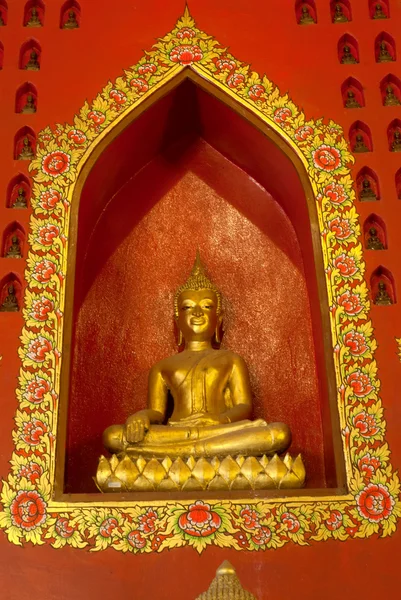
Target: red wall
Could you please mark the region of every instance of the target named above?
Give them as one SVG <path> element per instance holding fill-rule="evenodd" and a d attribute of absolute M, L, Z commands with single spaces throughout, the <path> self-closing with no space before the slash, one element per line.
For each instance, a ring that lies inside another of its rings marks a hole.
<path fill-rule="evenodd" d="M 386 31 L 401 45 L 399 29 L 401 6 L 394 0 L 390 0 L 391 18 L 385 21 L 369 20 L 367 0 L 353 1 L 353 22 L 346 24 L 331 24 L 328 0 L 316 0 L 318 22 L 317 26 L 301 27 L 296 24 L 293 0 L 262 2 L 254 0 L 189 0 L 190 9 L 200 28 L 213 35 L 237 57 L 251 64 L 254 70 L 265 73 L 284 91 L 289 90 L 294 101 L 311 117 L 325 116 L 342 124 L 346 133 L 356 118 L 365 121 L 373 134 L 373 153 L 358 155 L 354 173 L 367 164 L 378 174 L 381 188 L 381 202 L 358 205 L 362 221 L 372 212 L 378 213 L 387 226 L 388 250 L 379 253 L 365 252 L 368 277 L 380 263 L 392 271 L 397 287 L 401 279 L 401 265 L 398 245 L 401 204 L 396 195 L 394 176 L 400 165 L 400 155 L 388 151 L 386 130 L 390 121 L 401 115 L 401 107 L 382 107 L 379 83 L 389 72 L 401 79 L 400 62 L 377 64 L 374 58 L 374 41 L 379 32 Z M 236 566 L 244 584 L 261 599 L 283 600 L 294 595 L 300 598 L 335 598 L 361 595 L 368 600 L 384 594 L 397 597 L 401 579 L 399 572 L 400 536 L 397 532 L 392 538 L 315 544 L 308 548 L 289 545 L 279 550 L 254 554 L 209 548 L 201 557 L 188 548 L 151 556 L 125 556 L 111 550 L 97 554 L 68 549 L 56 550 L 49 547 L 20 548 L 10 545 L 0 533 L 0 574 L 2 587 L 8 598 L 28 599 L 35 594 L 49 600 L 85 599 L 124 594 L 139 599 L 192 599 L 207 587 L 216 567 L 227 557 Z M 107 5 L 90 0 L 81 0 L 81 30 L 61 31 L 59 27 L 61 0 L 47 0 L 44 28 L 28 30 L 22 27 L 24 1 L 9 0 L 8 25 L 0 30 L 0 40 L 4 46 L 4 66 L 0 74 L 1 119 L 0 174 L 0 234 L 14 218 L 26 229 L 29 211 L 11 211 L 5 208 L 5 195 L 9 181 L 22 167 L 13 160 L 13 141 L 16 131 L 25 124 L 38 131 L 49 123 L 70 121 L 86 99 L 92 99 L 110 79 L 115 79 L 125 67 L 135 63 L 156 38 L 170 30 L 183 9 L 183 0 L 134 2 L 125 0 Z M 376 355 L 388 427 L 387 439 L 393 452 L 392 461 L 395 466 L 401 464 L 401 410 L 397 395 L 401 369 L 394 337 L 401 337 L 401 309 L 399 303 L 391 307 L 373 307 L 371 314 L 379 347 Z M 15 391 L 19 366 L 17 351 L 22 323 L 21 314 L 0 314 L 0 395 L 2 415 L 0 423 L 0 472 L 6 474 L 11 450 L 12 419 L 16 408 Z M 38 73 L 18 70 L 19 49 L 29 36 L 36 38 L 42 47 L 42 68 Z M 25 116 L 14 113 L 16 89 L 26 81 L 31 81 L 38 90 L 38 113 Z M 343 109 L 340 85 L 351 75 L 363 85 L 366 107 L 358 110 Z M 345 32 L 352 34 L 359 43 L 360 65 L 339 65 L 336 43 Z M 0 259 L 0 281 L 12 268 L 22 277 L 25 262 Z"/>

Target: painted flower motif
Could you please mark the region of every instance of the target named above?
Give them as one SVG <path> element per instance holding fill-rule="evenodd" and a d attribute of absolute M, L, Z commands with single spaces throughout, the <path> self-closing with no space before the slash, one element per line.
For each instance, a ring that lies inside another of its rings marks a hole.
<path fill-rule="evenodd" d="M 196 32 L 191 28 L 187 27 L 183 27 L 177 32 L 176 37 L 179 39 L 190 39 L 196 36 Z"/>
<path fill-rule="evenodd" d="M 364 335 L 354 330 L 351 330 L 344 335 L 343 341 L 344 345 L 348 348 L 350 353 L 354 356 L 360 356 L 364 354 L 369 348 L 366 339 Z"/>
<path fill-rule="evenodd" d="M 37 337 L 29 342 L 27 350 L 27 356 L 33 361 L 38 363 L 42 363 L 46 358 L 47 353 L 52 352 L 52 343 L 46 338 L 42 336 L 38 335 Z"/>
<path fill-rule="evenodd" d="M 48 381 L 37 375 L 35 375 L 35 378 L 29 381 L 26 386 L 23 396 L 25 400 L 33 404 L 39 404 L 43 401 L 44 397 L 50 390 L 50 384 Z"/>
<path fill-rule="evenodd" d="M 271 531 L 267 526 L 262 526 L 256 530 L 255 534 L 251 536 L 252 541 L 257 545 L 263 545 L 268 543 L 272 536 Z"/>
<path fill-rule="evenodd" d="M 286 107 L 279 107 L 281 108 L 277 108 L 274 112 L 274 116 L 273 117 L 275 122 L 279 124 L 282 124 L 286 122 L 288 118 L 292 117 L 292 113 L 290 109 Z"/>
<path fill-rule="evenodd" d="M 314 131 L 312 127 L 308 125 L 304 125 L 299 127 L 295 130 L 295 139 L 300 142 L 307 140 L 309 137 L 313 135 Z"/>
<path fill-rule="evenodd" d="M 129 533 L 127 537 L 128 542 L 133 548 L 140 549 L 144 548 L 146 545 L 146 540 L 139 531 L 135 530 Z"/>
<path fill-rule="evenodd" d="M 11 504 L 10 509 L 12 524 L 26 531 L 30 531 L 42 525 L 46 519 L 46 504 L 38 492 L 34 490 L 30 491 L 20 490 Z"/>
<path fill-rule="evenodd" d="M 328 519 L 325 520 L 325 525 L 330 531 L 334 531 L 339 529 L 342 526 L 343 522 L 343 518 L 341 512 L 338 510 L 332 510 Z"/>
<path fill-rule="evenodd" d="M 38 229 L 36 238 L 39 244 L 46 246 L 52 246 L 54 239 L 60 235 L 60 231 L 58 227 L 51 223 L 47 223 Z"/>
<path fill-rule="evenodd" d="M 376 420 L 374 416 L 363 411 L 353 416 L 353 424 L 355 428 L 359 430 L 360 435 L 365 438 L 369 438 L 377 434 L 380 430 L 380 428 L 377 424 Z"/>
<path fill-rule="evenodd" d="M 43 467 L 34 461 L 29 461 L 26 465 L 22 465 L 19 470 L 17 475 L 21 478 L 25 478 L 31 482 L 29 483 L 35 484 L 38 479 L 40 478 L 43 473 Z"/>
<path fill-rule="evenodd" d="M 329 198 L 332 203 L 336 205 L 340 205 L 349 198 L 345 190 L 343 185 L 334 182 L 329 184 L 325 187 L 323 191 L 325 196 Z"/>
<path fill-rule="evenodd" d="M 337 298 L 337 304 L 343 307 L 345 311 L 348 315 L 353 316 L 359 314 L 363 310 L 363 306 L 360 301 L 360 298 L 358 294 L 354 294 L 349 290 L 347 290 Z"/>
<path fill-rule="evenodd" d="M 179 63 L 183 65 L 189 65 L 195 62 L 202 60 L 203 54 L 199 46 L 195 45 L 192 46 L 188 45 L 181 45 L 173 48 L 170 54 L 170 60 L 173 62 Z"/>
<path fill-rule="evenodd" d="M 218 59 L 216 62 L 216 68 L 220 71 L 231 71 L 235 70 L 236 66 L 236 63 L 232 60 L 226 59 L 222 58 L 224 59 Z"/>
<path fill-rule="evenodd" d="M 48 317 L 49 313 L 53 312 L 54 308 L 54 303 L 49 299 L 43 296 L 37 299 L 33 300 L 31 305 L 30 316 L 37 321 L 42 322 L 46 321 Z"/>
<path fill-rule="evenodd" d="M 74 528 L 70 526 L 68 518 L 63 517 L 59 517 L 61 518 L 58 518 L 55 524 L 55 529 L 58 535 L 63 538 L 66 539 L 70 538 L 74 533 L 75 529 Z"/>
<path fill-rule="evenodd" d="M 245 78 L 243 74 L 235 72 L 227 76 L 227 83 L 230 88 L 237 88 L 237 87 L 245 82 Z"/>
<path fill-rule="evenodd" d="M 350 237 L 353 233 L 349 220 L 342 218 L 339 216 L 328 222 L 328 226 L 338 240 L 344 240 Z"/>
<path fill-rule="evenodd" d="M 333 261 L 333 266 L 338 269 L 342 277 L 346 278 L 354 276 L 358 271 L 359 269 L 356 262 L 355 258 L 346 254 L 347 253 L 343 253 L 336 257 Z"/>
<path fill-rule="evenodd" d="M 260 84 L 253 84 L 255 85 L 251 86 L 248 92 L 248 96 L 252 99 L 250 100 L 256 101 L 261 98 L 265 91 L 265 87 Z"/>
<path fill-rule="evenodd" d="M 138 77 L 131 80 L 130 84 L 131 88 L 135 89 L 139 94 L 142 94 L 148 91 L 149 87 L 149 86 L 148 82 L 144 79 Z"/>
<path fill-rule="evenodd" d="M 353 393 L 356 397 L 362 398 L 370 394 L 374 389 L 374 388 L 368 375 L 367 375 L 360 370 L 356 370 L 347 377 L 347 384 L 352 387 Z"/>
<path fill-rule="evenodd" d="M 296 515 L 290 512 L 284 512 L 281 516 L 281 521 L 286 525 L 289 532 L 293 533 L 297 533 L 300 529 L 301 525 Z"/>
<path fill-rule="evenodd" d="M 363 473 L 366 479 L 370 479 L 376 472 L 380 468 L 381 464 L 380 460 L 377 457 L 373 456 L 368 452 L 358 460 L 358 467 L 359 471 Z"/>
<path fill-rule="evenodd" d="M 85 134 L 82 130 L 78 129 L 73 129 L 71 130 L 70 130 L 67 136 L 69 140 L 73 141 L 75 144 L 80 145 L 84 144 L 86 142 L 87 138 Z"/>
<path fill-rule="evenodd" d="M 125 93 L 120 90 L 115 89 L 111 89 L 109 93 L 109 97 L 112 99 L 119 105 L 126 103 L 127 98 Z"/>
<path fill-rule="evenodd" d="M 259 526 L 258 513 L 254 510 L 247 506 L 247 507 L 241 510 L 240 515 L 244 520 L 244 524 L 246 528 L 250 529 L 254 529 Z"/>
<path fill-rule="evenodd" d="M 220 517 L 216 512 L 212 511 L 210 505 L 202 502 L 203 501 L 197 501 L 188 507 L 190 509 L 179 517 L 178 524 L 181 530 L 190 535 L 196 537 L 206 537 L 211 535 L 217 531 L 220 527 L 222 522 Z"/>
<path fill-rule="evenodd" d="M 92 120 L 94 124 L 98 126 L 104 123 L 106 119 L 106 116 L 101 112 L 97 110 L 93 110 L 88 113 L 88 119 Z"/>
<path fill-rule="evenodd" d="M 151 509 L 148 509 L 146 513 L 142 515 L 138 518 L 139 524 L 138 529 L 143 532 L 146 533 L 154 532 L 156 530 L 155 521 L 157 518 L 157 513 Z"/>
<path fill-rule="evenodd" d="M 39 446 L 42 442 L 42 436 L 46 434 L 48 430 L 47 426 L 40 420 L 33 416 L 30 421 L 24 423 L 21 431 L 20 437 L 25 443 L 31 446 Z"/>
<path fill-rule="evenodd" d="M 45 191 L 42 191 L 39 198 L 39 203 L 40 207 L 46 210 L 53 210 L 57 203 L 61 201 L 61 193 L 53 188 L 49 188 Z"/>
<path fill-rule="evenodd" d="M 341 156 L 340 152 L 334 147 L 330 146 L 326 144 L 322 144 L 322 145 L 312 152 L 313 163 L 315 168 L 329 172 L 333 171 L 337 169 L 342 165 Z"/>
<path fill-rule="evenodd" d="M 41 283 L 46 283 L 51 279 L 52 275 L 56 273 L 56 264 L 49 260 L 43 258 L 43 260 L 35 264 L 33 269 L 33 273 L 32 275 L 35 280 Z"/>
<path fill-rule="evenodd" d="M 70 157 L 67 153 L 60 150 L 56 150 L 44 156 L 42 160 L 42 168 L 43 172 L 52 177 L 56 177 L 60 175 L 69 171 L 70 165 Z"/>
<path fill-rule="evenodd" d="M 154 74 L 157 70 L 157 66 L 153 63 L 146 63 L 141 65 L 138 68 L 138 72 L 140 75 L 144 75 L 148 73 Z"/>
<path fill-rule="evenodd" d="M 389 517 L 392 513 L 395 504 L 395 500 L 390 494 L 387 487 L 381 484 L 375 484 L 369 483 L 356 497 L 357 507 L 358 511 L 362 517 L 368 520 L 372 523 L 377 523 Z"/>
<path fill-rule="evenodd" d="M 102 537 L 107 538 L 111 537 L 113 531 L 118 527 L 118 523 L 117 519 L 113 517 L 109 517 L 102 522 L 99 529 L 99 532 Z"/>

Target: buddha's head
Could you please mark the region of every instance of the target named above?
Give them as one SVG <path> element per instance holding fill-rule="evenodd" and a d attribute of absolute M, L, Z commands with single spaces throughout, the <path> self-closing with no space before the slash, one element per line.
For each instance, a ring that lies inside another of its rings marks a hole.
<path fill-rule="evenodd" d="M 183 342 L 196 341 L 210 341 L 217 344 L 220 344 L 220 333 L 222 322 L 222 300 L 220 292 L 216 286 L 207 277 L 198 252 L 195 261 L 190 277 L 176 292 L 174 299 L 174 313 L 177 326 L 179 333 L 179 345 L 181 346 Z"/>

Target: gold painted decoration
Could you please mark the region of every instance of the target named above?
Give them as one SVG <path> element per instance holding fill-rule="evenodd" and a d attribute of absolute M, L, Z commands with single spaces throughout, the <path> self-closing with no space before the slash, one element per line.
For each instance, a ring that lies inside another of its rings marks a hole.
<path fill-rule="evenodd" d="M 32 216 L 30 224 L 27 282 L 23 311 L 24 323 L 19 354 L 22 364 L 19 379 L 10 474 L 2 481 L 0 523 L 11 543 L 50 544 L 57 549 L 66 545 L 98 551 L 111 547 L 122 552 L 149 553 L 188 545 L 201 552 L 209 545 L 248 551 L 274 549 L 289 543 L 304 545 L 328 539 L 366 538 L 374 534 L 384 537 L 394 533 L 401 512 L 399 480 L 390 463 L 390 452 L 385 439 L 385 424 L 375 357 L 376 344 L 369 316 L 369 301 L 351 171 L 353 159 L 341 127 L 332 121 L 309 120 L 287 95 L 283 95 L 272 82 L 232 56 L 217 41 L 197 28 L 187 9 L 174 28 L 115 82 L 109 82 L 91 104 L 86 102 L 72 123 L 47 127 L 38 134 L 36 156 L 29 166 L 33 175 Z M 340 496 L 250 498 L 202 501 L 200 491 L 190 500 L 124 501 L 114 505 L 99 494 L 97 502 L 81 503 L 53 500 L 55 452 L 61 368 L 70 209 L 77 178 L 88 158 L 105 136 L 155 91 L 187 69 L 194 72 L 249 110 L 280 135 L 303 162 L 315 194 L 328 294 L 340 420 L 346 466 L 348 493 Z"/>
<path fill-rule="evenodd" d="M 257 600 L 255 596 L 249 592 L 243 589 L 234 568 L 228 561 L 224 561 L 216 571 L 216 576 L 212 582 L 208 590 L 197 597 L 196 600 Z"/>

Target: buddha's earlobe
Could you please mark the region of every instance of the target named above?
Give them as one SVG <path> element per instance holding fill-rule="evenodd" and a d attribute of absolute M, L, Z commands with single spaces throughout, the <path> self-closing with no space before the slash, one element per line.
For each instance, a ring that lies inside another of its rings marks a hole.
<path fill-rule="evenodd" d="M 179 328 L 178 331 L 178 347 L 180 347 L 182 346 L 184 341 L 183 339 L 183 335 L 181 330 Z"/>
<path fill-rule="evenodd" d="M 217 345 L 220 345 L 222 336 L 221 337 L 222 329 L 223 317 L 224 316 L 220 315 L 217 322 L 215 330 L 215 341 Z"/>

